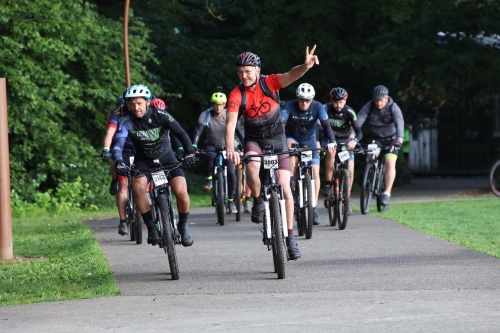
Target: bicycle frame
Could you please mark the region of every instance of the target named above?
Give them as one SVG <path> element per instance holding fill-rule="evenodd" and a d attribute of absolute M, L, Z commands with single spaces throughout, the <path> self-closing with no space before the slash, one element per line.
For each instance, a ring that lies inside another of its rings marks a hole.
<path fill-rule="evenodd" d="M 297 153 L 292 155 L 297 156 L 297 162 L 295 167 L 297 171 L 297 176 L 296 180 L 299 191 L 299 207 L 304 209 L 304 202 L 303 193 L 302 180 L 307 173 L 311 176 L 312 200 L 312 206 L 315 207 L 316 205 L 315 184 L 314 175 L 312 167 L 312 154 L 313 150 L 324 150 L 322 149 L 315 149 L 308 147 L 302 147 L 298 149 L 296 148 Z M 293 144 L 291 148 L 295 148 Z"/>
<path fill-rule="evenodd" d="M 223 163 L 226 158 L 226 151 L 224 146 L 219 146 L 219 144 L 216 148 L 216 152 L 217 154 L 214 159 L 214 169 L 212 177 L 213 181 L 216 183 L 217 179 L 216 176 L 220 170 L 223 174 L 224 188 L 225 193 L 218 193 L 218 186 L 213 186 L 212 195 L 213 206 L 220 200 L 223 200 L 225 205 L 225 200 L 228 200 L 227 195 L 228 191 L 227 184 L 227 166 Z"/>

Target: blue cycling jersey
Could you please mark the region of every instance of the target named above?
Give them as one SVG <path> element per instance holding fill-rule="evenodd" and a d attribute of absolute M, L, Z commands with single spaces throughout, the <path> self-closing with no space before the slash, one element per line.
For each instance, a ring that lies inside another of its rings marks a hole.
<path fill-rule="evenodd" d="M 299 141 L 304 141 L 312 138 L 316 136 L 315 124 L 320 120 L 328 119 L 327 114 L 321 103 L 313 100 L 308 109 L 305 111 L 300 110 L 298 104 L 298 100 L 290 100 L 282 107 L 281 114 L 283 120 L 287 122 L 285 128 L 285 130 L 287 137 L 292 137 Z"/>

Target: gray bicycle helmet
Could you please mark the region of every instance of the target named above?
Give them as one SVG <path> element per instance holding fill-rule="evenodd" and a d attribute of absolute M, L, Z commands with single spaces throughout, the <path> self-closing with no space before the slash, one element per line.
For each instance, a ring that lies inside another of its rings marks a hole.
<path fill-rule="evenodd" d="M 380 86 L 377 86 L 373 89 L 372 98 L 374 100 L 387 98 L 389 94 L 389 91 L 387 87 L 382 85 L 378 85 Z"/>
<path fill-rule="evenodd" d="M 330 92 L 330 96 L 333 100 L 337 101 L 341 100 L 345 100 L 348 98 L 348 94 L 346 90 L 344 88 L 338 87 L 334 87 Z"/>
<path fill-rule="evenodd" d="M 235 61 L 236 66 L 250 66 L 261 67 L 261 64 L 260 57 L 253 53 L 249 52 L 245 52 L 237 56 L 236 63 Z"/>

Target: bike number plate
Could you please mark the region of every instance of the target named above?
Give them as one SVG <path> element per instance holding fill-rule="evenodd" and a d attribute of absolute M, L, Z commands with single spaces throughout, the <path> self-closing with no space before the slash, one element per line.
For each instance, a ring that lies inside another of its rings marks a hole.
<path fill-rule="evenodd" d="M 370 152 L 374 152 L 372 153 L 376 152 L 378 147 L 377 144 L 369 144 L 367 150 Z"/>
<path fill-rule="evenodd" d="M 276 155 L 272 155 L 270 156 L 264 156 L 264 160 L 263 161 L 264 165 L 264 169 L 272 169 L 277 168 L 278 162 L 278 156 Z"/>
<path fill-rule="evenodd" d="M 350 155 L 348 151 L 341 151 L 343 152 L 339 152 L 338 155 L 341 162 L 343 162 L 349 159 L 350 157 Z"/>
<path fill-rule="evenodd" d="M 158 186 L 169 183 L 168 182 L 168 181 L 164 171 L 157 171 L 159 172 L 154 172 L 151 174 L 153 179 L 154 184 L 157 186 Z"/>
<path fill-rule="evenodd" d="M 306 151 L 301 153 L 302 157 L 301 156 L 302 162 L 307 162 L 312 161 L 312 151 Z"/>

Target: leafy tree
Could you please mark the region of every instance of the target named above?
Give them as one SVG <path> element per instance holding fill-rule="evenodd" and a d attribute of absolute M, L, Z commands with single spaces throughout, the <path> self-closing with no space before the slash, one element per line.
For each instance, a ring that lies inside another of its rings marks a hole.
<path fill-rule="evenodd" d="M 9 136 L 11 168 L 11 182 L 13 190 L 24 200 L 33 200 L 35 192 L 56 188 L 60 183 L 73 182 L 80 176 L 84 182 L 100 189 L 90 200 L 102 202 L 105 187 L 101 185 L 109 180 L 107 168 L 92 157 L 101 146 L 107 118 L 119 95 L 125 88 L 123 71 L 122 28 L 121 23 L 97 15 L 94 6 L 83 0 L 3 0 L 0 4 L 0 73 L 8 79 Z M 143 63 L 153 61 L 152 50 L 153 45 L 147 42 L 149 31 L 139 19 L 134 19 L 130 33 L 130 51 L 133 82 L 145 82 L 146 69 Z M 105 198 L 109 201 L 109 194 Z"/>

